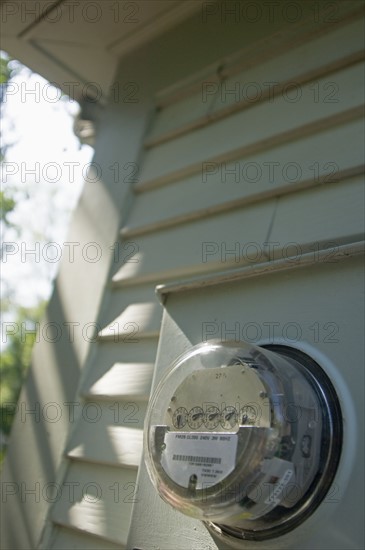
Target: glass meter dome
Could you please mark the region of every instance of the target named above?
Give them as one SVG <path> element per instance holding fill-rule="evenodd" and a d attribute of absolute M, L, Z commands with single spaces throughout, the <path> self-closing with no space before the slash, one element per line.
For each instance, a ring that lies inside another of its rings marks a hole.
<path fill-rule="evenodd" d="M 177 360 L 161 381 L 151 399 L 147 413 L 144 437 L 146 465 L 153 484 L 162 498 L 182 513 L 206 522 L 208 527 L 218 534 L 237 539 L 261 540 L 279 536 L 294 528 L 314 511 L 326 494 L 333 480 L 339 459 L 342 436 L 342 426 L 340 408 L 333 386 L 323 370 L 309 357 L 291 348 L 273 345 L 270 349 L 247 344 L 213 342 L 196 345 Z"/>

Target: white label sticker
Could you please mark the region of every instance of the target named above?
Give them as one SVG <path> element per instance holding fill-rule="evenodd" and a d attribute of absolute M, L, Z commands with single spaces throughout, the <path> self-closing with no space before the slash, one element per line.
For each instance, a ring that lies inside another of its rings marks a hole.
<path fill-rule="evenodd" d="M 193 486 L 197 489 L 207 488 L 218 483 L 228 476 L 234 469 L 236 462 L 237 440 L 237 434 L 175 432 L 167 432 L 164 440 L 166 447 L 162 453 L 161 464 L 165 471 L 174 482 L 183 487 Z"/>
<path fill-rule="evenodd" d="M 283 497 L 282 494 L 284 489 L 294 475 L 294 469 L 287 469 L 284 474 L 274 486 L 269 496 L 264 500 L 265 504 L 270 504 L 274 503 L 276 505 L 280 503 Z"/>

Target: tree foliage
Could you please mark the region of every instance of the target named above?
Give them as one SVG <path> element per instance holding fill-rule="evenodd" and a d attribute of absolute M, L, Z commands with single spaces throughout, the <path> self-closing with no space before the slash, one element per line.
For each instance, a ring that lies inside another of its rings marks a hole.
<path fill-rule="evenodd" d="M 6 341 L 6 345 L 0 354 L 0 433 L 5 440 L 10 433 L 11 427 L 16 411 L 16 406 L 20 393 L 23 382 L 31 362 L 31 356 L 32 350 L 36 337 L 36 329 L 45 309 L 45 302 L 34 308 L 19 308 L 16 321 L 8 325 L 11 329 L 3 337 Z"/>
<path fill-rule="evenodd" d="M 11 75 L 11 69 L 9 63 L 9 59 L 1 56 L 0 61 L 0 84 L 6 84 L 8 81 Z"/>
<path fill-rule="evenodd" d="M 6 191 L 2 190 L 0 190 L 0 221 L 4 223 L 10 227 L 11 223 L 8 218 L 9 212 L 10 214 L 13 210 L 16 204 L 14 198 L 11 197 Z"/>
<path fill-rule="evenodd" d="M 31 355 L 36 336 L 36 327 L 44 312 L 46 303 L 44 302 L 33 308 L 25 308 L 13 303 L 13 291 L 6 281 L 2 281 L 2 292 L 1 313 L 3 326 L 2 341 L 4 345 L 0 353 L 0 463 L 5 453 L 5 444 L 11 430 L 11 426 L 16 412 L 16 406 L 24 379 L 31 362 Z M 21 228 L 14 225 L 11 220 L 11 214 L 16 207 L 19 198 L 10 187 L 0 190 L 0 225 L 2 235 L 9 229 L 20 232 Z M 17 71 L 17 64 L 6 55 L 0 57 L 0 104 L 3 99 L 8 82 Z M 6 149 L 3 143 L 0 152 L 0 162 L 5 161 Z M 4 327 L 11 327 L 7 335 Z M 11 321 L 4 321 L 10 317 Z M 14 311 L 17 311 L 14 319 Z"/>

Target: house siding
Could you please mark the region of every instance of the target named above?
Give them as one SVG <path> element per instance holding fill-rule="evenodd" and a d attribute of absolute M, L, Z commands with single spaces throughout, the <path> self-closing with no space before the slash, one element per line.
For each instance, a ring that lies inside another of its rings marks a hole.
<path fill-rule="evenodd" d="M 267 19 L 250 26 L 243 21 L 223 24 L 218 14 L 210 24 L 203 21 L 200 14 L 122 59 L 113 89 L 122 89 L 127 82 L 138 84 L 137 103 L 111 97 L 98 132 L 95 161 L 102 167 L 103 181 L 86 191 L 75 216 L 75 236 L 83 230 L 82 220 L 87 219 L 86 242 L 100 242 L 106 258 L 94 277 L 85 261 L 75 269 L 76 286 L 65 265 L 65 288 L 70 290 L 71 321 L 98 322 L 97 342 L 85 344 L 77 368 L 70 363 L 74 378 L 67 382 L 67 399 L 79 403 L 74 420 L 51 432 L 57 441 L 54 470 L 46 479 L 63 488 L 59 498 L 43 503 L 36 530 L 19 544 L 16 534 L 5 548 L 141 548 L 145 550 L 161 548 L 225 548 L 208 534 L 203 525 L 167 508 L 157 496 L 148 480 L 142 459 L 143 422 L 151 388 L 178 353 L 202 338 L 201 323 L 217 314 L 226 294 L 232 310 L 231 318 L 225 311 L 222 320 L 235 320 L 238 290 L 231 291 L 231 286 L 194 293 L 175 293 L 187 306 L 180 318 L 176 317 L 175 300 L 169 297 L 161 329 L 163 308 L 155 294 L 156 285 L 185 285 L 189 281 L 202 281 L 276 260 L 290 253 L 319 253 L 323 248 L 360 242 L 362 229 L 363 133 L 361 119 L 363 96 L 363 37 L 358 2 L 339 3 L 335 21 L 325 1 L 317 19 L 307 2 L 299 2 L 303 17 L 291 24 L 280 15 L 272 25 Z M 261 95 L 241 98 L 247 82 L 254 82 Z M 273 275 L 279 297 L 288 278 L 285 273 Z M 294 276 L 291 284 L 294 295 L 304 282 Z M 204 308 L 194 324 L 194 303 Z M 66 369 L 60 358 L 54 376 Z M 36 511 L 25 508 L 29 524 Z M 93 299 L 87 314 L 78 314 Z M 63 292 L 63 274 L 56 283 Z M 34 472 L 28 472 L 25 479 L 34 481 Z M 275 94 L 264 83 L 275 83 Z M 286 314 L 301 323 L 292 310 Z M 186 334 L 190 322 L 195 335 Z M 257 300 L 265 300 L 257 289 Z M 242 246 L 252 245 L 242 254 Z"/>

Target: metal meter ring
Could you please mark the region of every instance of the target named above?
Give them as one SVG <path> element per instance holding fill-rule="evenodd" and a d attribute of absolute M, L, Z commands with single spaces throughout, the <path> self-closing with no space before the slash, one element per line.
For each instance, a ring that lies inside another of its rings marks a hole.
<path fill-rule="evenodd" d="M 281 346 L 273 346 L 269 349 L 248 344 L 224 343 L 214 341 L 193 347 L 173 364 L 154 392 L 147 412 L 144 437 L 146 466 L 152 481 L 162 498 L 181 512 L 201 520 L 217 535 L 235 540 L 261 540 L 277 537 L 296 527 L 310 515 L 323 499 L 333 480 L 339 460 L 342 440 L 342 423 L 340 407 L 334 388 L 323 370 L 311 359 L 297 350 Z"/>

